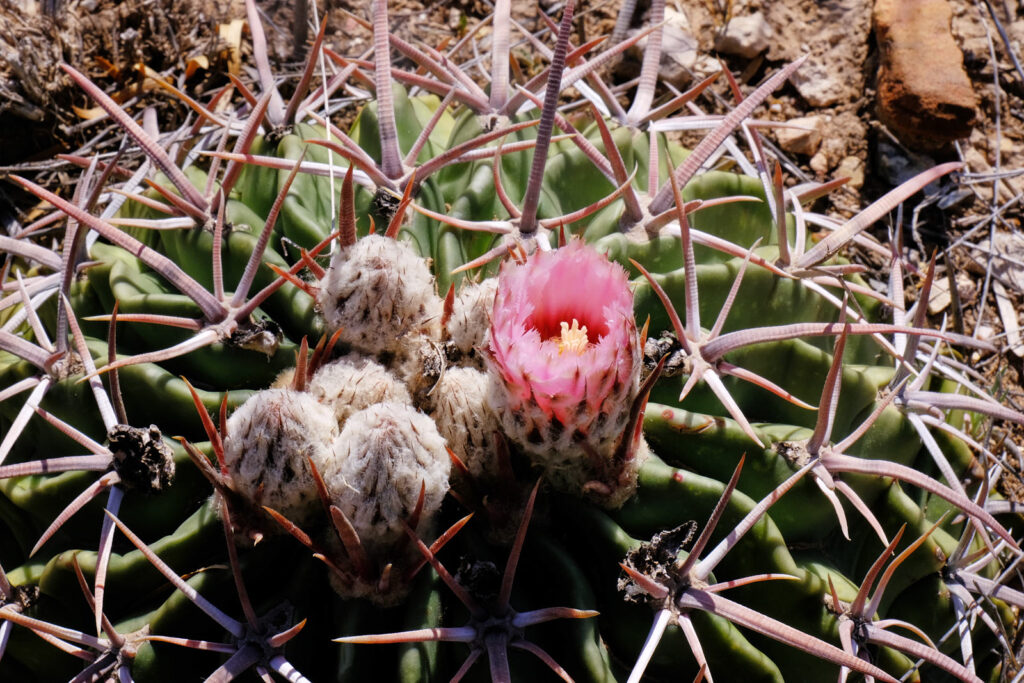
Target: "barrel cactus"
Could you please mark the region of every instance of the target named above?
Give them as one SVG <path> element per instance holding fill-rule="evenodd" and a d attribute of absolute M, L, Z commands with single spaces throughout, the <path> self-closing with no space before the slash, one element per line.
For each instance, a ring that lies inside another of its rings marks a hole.
<path fill-rule="evenodd" d="M 950 163 L 911 179 L 844 224 L 805 210 L 833 184 L 785 186 L 748 123 L 760 103 L 801 65 L 788 64 L 737 103 L 691 151 L 665 133 L 688 123 L 679 113 L 708 83 L 654 106 L 664 3 L 652 2 L 650 27 L 599 54 L 571 44 L 572 1 L 531 46 L 543 68 L 513 89 L 509 70 L 512 23 L 507 0 L 494 4 L 488 89 L 457 65 L 461 43 L 444 52 L 390 34 L 385 0 L 372 2 L 373 61 L 342 57 L 322 46 L 323 28 L 287 104 L 270 72 L 256 7 L 246 3 L 260 77 L 252 89 L 240 82 L 193 108 L 196 120 L 169 150 L 74 68 L 66 71 L 145 154 L 141 161 L 69 158 L 84 169 L 70 199 L 16 177 L 22 186 L 53 205 L 65 228 L 59 254 L 32 241 L 33 226 L 0 241 L 6 297 L 0 303 L 0 678 L 7 680 L 227 680 L 248 675 L 313 681 L 570 680 L 844 680 L 852 671 L 879 680 L 993 680 L 1013 674 L 1012 637 L 1024 597 L 1003 571 L 1019 560 L 1016 509 L 988 486 L 1003 464 L 977 436 L 993 420 L 1024 421 L 979 388 L 964 354 L 990 354 L 988 345 L 926 324 L 924 306 L 906 307 L 904 285 L 931 287 L 933 268 L 909 269 L 898 242 L 885 247 L 862 232 L 925 185 L 957 169 Z M 609 62 L 642 38 L 648 40 L 640 81 L 627 108 L 600 75 Z M 855 237 L 891 260 L 889 291 L 874 292 L 838 253 Z M 317 114 L 339 87 L 353 83 L 374 93 L 347 131 Z M 571 87 L 591 101 L 582 114 L 557 111 Z M 751 140 L 752 156 L 716 156 L 736 135 Z M 310 93 L 321 54 L 334 68 Z M 417 67 L 391 66 L 396 50 Z M 829 229 L 815 244 L 809 225 Z"/>

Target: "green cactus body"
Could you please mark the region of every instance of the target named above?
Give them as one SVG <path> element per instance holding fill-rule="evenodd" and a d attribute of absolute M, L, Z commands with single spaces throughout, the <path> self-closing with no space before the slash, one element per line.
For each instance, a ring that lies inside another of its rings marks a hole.
<path fill-rule="evenodd" d="M 734 377 L 724 383 L 765 447 L 758 447 L 704 381 L 680 402 L 689 374 L 661 376 L 641 419 L 651 458 L 639 468 L 638 491 L 611 511 L 544 486 L 507 605 L 521 612 L 557 604 L 601 611 L 600 618 L 525 628 L 526 637 L 546 648 L 577 681 L 624 681 L 652 620 L 650 605 L 624 602 L 615 584 L 624 555 L 660 532 L 707 519 L 741 458 L 746 462 L 709 549 L 765 497 L 801 467 L 781 445 L 809 438 L 818 415 Z M 468 611 L 428 567 L 415 578 L 400 574 L 420 559 L 398 520 L 388 520 L 395 566 L 374 565 L 363 578 L 372 597 L 375 580 L 408 581 L 404 603 L 383 607 L 333 592 L 328 569 L 288 534 L 268 536 L 255 546 L 239 544 L 243 577 L 258 615 L 281 613 L 282 630 L 306 618 L 305 627 L 283 652 L 310 680 L 447 681 L 462 665 L 467 647 L 458 641 L 375 646 L 332 643 L 331 638 L 406 630 L 460 628 Z M 770 572 L 792 578 L 726 592 L 732 599 L 829 643 L 839 643 L 838 616 L 826 606 L 830 578 L 841 601 L 848 603 L 884 545 L 847 504 L 852 542 L 843 538 L 833 508 L 809 475 L 776 503 L 713 571 L 717 582 Z M 197 400 L 216 422 L 220 399 L 226 396 L 228 415 L 295 363 L 303 336 L 312 347 L 323 332 L 322 306 L 299 287 L 287 282 L 255 312 L 281 328 L 281 341 L 270 356 L 222 341 L 171 360 L 123 367 L 117 373 L 132 424 L 158 424 L 166 437 L 184 437 L 217 469 L 217 460 L 183 377 L 196 388 Z M 41 619 L 69 619 L 88 632 L 92 619 L 75 577 L 75 560 L 89 582 L 95 576 L 101 504 L 94 501 L 31 558 L 26 555 L 43 528 L 97 476 L 92 471 L 0 478 L 0 559 L 12 584 L 39 584 L 43 597 L 27 613 Z M 180 444 L 173 443 L 178 477 L 169 491 L 127 500 L 118 515 L 190 584 L 232 615 L 238 612 L 215 498 Z M 257 137 L 249 153 L 284 160 L 337 164 L 333 183 L 323 175 L 297 174 L 260 262 L 287 269 L 336 229 L 347 162 L 320 145 L 306 143 L 326 136 L 322 126 L 298 124 L 276 139 Z M 688 277 L 679 237 L 619 232 L 624 203 L 619 199 L 570 230 L 630 274 L 637 328 L 649 317 L 649 340 L 673 328 L 656 292 L 629 259 L 649 270 L 679 311 L 684 310 Z M 167 584 L 140 553 L 118 535 L 108 570 L 106 612 L 118 629 L 225 642 L 226 635 Z M 153 271 L 140 256 L 101 241 L 88 254 L 96 261 L 70 293 L 79 315 L 142 313 L 197 318 L 198 305 Z M 839 668 L 712 614 L 694 611 L 693 622 L 713 671 L 728 681 L 828 680 Z M 505 541 L 523 513 L 524 494 L 538 473 L 514 444 L 508 472 L 497 465 L 475 466 L 480 507 L 460 488 L 460 500 L 478 514 L 437 556 L 453 574 L 462 560 L 489 559 L 501 573 L 507 552 L 487 522 L 504 518 Z M 773 263 L 781 254 L 760 181 L 716 170 L 698 176 L 683 189 L 684 200 L 755 197 L 694 212 L 691 227 L 747 248 L 762 238 L 755 254 Z M 940 576 L 964 526 L 950 517 L 896 572 L 877 616 L 899 615 L 937 638 L 954 623 Z M 835 323 L 838 310 L 817 289 L 750 264 L 722 333 L 788 323 Z M 786 388 L 802 401 L 817 403 L 833 360 L 834 335 L 767 342 L 730 351 L 724 359 Z M 467 276 L 479 280 L 498 273 L 497 260 L 468 274 L 451 272 L 486 253 L 502 239 L 490 233 L 460 230 L 411 210 L 397 235 L 430 270 L 439 297 Z M 288 171 L 248 164 L 228 197 L 221 254 L 228 295 L 239 280 Z M 414 198 L 420 207 L 462 220 L 493 221 L 507 214 L 494 193 L 493 158 L 447 165 L 420 183 Z M 868 335 L 847 341 L 833 431 L 839 441 L 871 413 L 895 373 L 892 361 Z M 540 194 L 539 219 L 555 217 L 597 202 L 615 187 L 570 140 L 552 145 Z M 843 474 L 890 537 L 906 522 L 908 540 L 926 531 L 951 503 L 879 475 Z M 931 460 L 905 413 L 889 407 L 848 455 L 928 469 Z M 131 232 L 207 288 L 214 282 L 213 232 L 204 227 Z M 147 641 L 133 658 L 135 680 L 179 680 L 214 670 L 226 657 Z M 42 681 L 75 674 L 74 662 L 19 629 L 0 664 L 0 678 L 14 680 L 31 670 Z M 700 312 L 707 330 L 725 301 L 744 260 L 700 245 L 695 250 Z M 80 408 L 88 388 L 74 377 L 58 381 L 41 406 L 102 443 L 106 431 L 100 418 Z M 650 679 L 691 680 L 699 667 L 685 636 L 672 625 L 649 666 Z M 477 115 L 465 108 L 442 114 L 418 157 L 422 163 L 483 132 Z M 79 453 L 81 446 L 34 418 L 4 464 Z M 407 151 L 441 104 L 436 96 L 410 96 L 397 84 L 393 91 L 400 151 Z M 187 341 L 193 331 L 139 323 L 118 325 L 118 358 Z M 325 561 L 356 560 L 319 507 L 313 521 L 295 519 Z M 620 126 L 611 134 L 628 169 L 647 178 L 649 135 Z M 423 377 L 410 377 L 406 347 L 398 344 L 376 355 L 408 389 L 423 414 L 434 404 L 420 397 Z M 527 149 L 500 158 L 502 187 L 517 203 L 526 191 L 532 153 Z M 376 103 L 365 106 L 348 134 L 370 158 L 382 159 Z M 361 185 L 354 200 L 357 233 L 384 232 L 389 218 Z M 34 375 L 34 366 L 0 351 L 0 391 Z M 536 658 L 515 655 L 512 681 L 547 680 L 551 673 Z M 106 323 L 83 322 L 90 352 L 100 367 L 107 363 Z M 911 668 L 912 658 L 882 647 L 875 661 L 898 677 Z M 952 438 L 939 439 L 959 475 L 970 465 L 970 450 Z M 438 533 L 465 513 L 450 496 L 437 511 Z M 439 332 L 421 331 L 426 341 L 403 329 L 394 335 L 447 352 Z M 15 421 L 21 403 L 0 403 L 0 435 Z M 661 159 L 678 164 L 689 152 L 660 138 Z M 857 303 L 870 322 L 881 316 L 879 303 L 857 294 Z M 155 210 L 128 203 L 121 217 L 159 219 Z M 261 264 L 254 288 L 274 282 L 275 272 Z M 978 661 L 978 675 L 989 676 L 1000 664 L 991 657 Z M 502 144 L 536 138 L 534 127 L 509 135 Z M 478 663 L 467 680 L 487 680 L 486 667 Z M 992 600 L 998 619 L 1010 619 L 1005 603 Z M 592 126 L 585 137 L 603 150 L 600 134 Z M 202 190 L 206 175 L 193 169 L 189 179 Z M 474 433 L 474 448 L 489 454 L 487 440 Z M 454 352 L 444 361 L 454 369 L 464 361 Z M 347 355 L 345 343 L 326 354 Z M 314 259 L 327 268 L 326 250 Z M 841 300 L 840 287 L 825 289 Z M 472 351 L 486 353 L 486 339 Z M 52 325 L 55 308 L 43 313 Z"/>

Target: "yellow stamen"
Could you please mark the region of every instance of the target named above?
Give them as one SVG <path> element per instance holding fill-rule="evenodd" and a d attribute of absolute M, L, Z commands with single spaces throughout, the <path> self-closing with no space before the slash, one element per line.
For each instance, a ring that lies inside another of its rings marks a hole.
<path fill-rule="evenodd" d="M 566 351 L 570 351 L 577 354 L 583 353 L 586 349 L 589 343 L 586 326 L 580 327 L 577 320 L 573 318 L 571 329 L 568 323 L 564 322 L 560 322 L 561 330 L 560 338 L 558 339 L 559 349 L 559 354 Z"/>

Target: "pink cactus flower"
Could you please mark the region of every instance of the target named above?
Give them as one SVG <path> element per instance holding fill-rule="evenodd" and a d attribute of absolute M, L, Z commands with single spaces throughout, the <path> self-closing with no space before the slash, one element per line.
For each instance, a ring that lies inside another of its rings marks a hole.
<path fill-rule="evenodd" d="M 507 437 L 529 455 L 555 487 L 591 497 L 611 507 L 619 505 L 632 493 L 638 461 L 629 411 L 638 394 L 642 351 L 633 313 L 633 299 L 625 269 L 576 239 L 564 248 L 532 255 L 524 263 L 506 262 L 501 268 L 491 321 L 488 361 L 490 378 L 489 401 Z"/>

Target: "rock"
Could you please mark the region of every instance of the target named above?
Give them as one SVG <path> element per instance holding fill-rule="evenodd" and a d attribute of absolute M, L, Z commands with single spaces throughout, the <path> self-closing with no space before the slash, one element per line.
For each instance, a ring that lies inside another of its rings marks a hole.
<path fill-rule="evenodd" d="M 948 278 L 943 275 L 936 277 L 932 285 L 931 294 L 928 303 L 928 310 L 929 314 L 934 316 L 946 310 L 952 302 Z"/>
<path fill-rule="evenodd" d="M 789 79 L 801 96 L 813 107 L 829 107 L 847 99 L 849 94 L 847 86 L 835 77 L 833 70 L 829 68 L 827 62 L 808 59 Z"/>
<path fill-rule="evenodd" d="M 775 34 L 767 56 L 770 61 L 790 61 L 807 54 L 807 60 L 790 80 L 803 99 L 814 107 L 828 107 L 854 102 L 863 96 L 865 82 L 864 65 L 868 56 L 871 25 L 871 3 L 864 0 L 802 0 L 798 2 L 760 2 L 761 6 Z"/>
<path fill-rule="evenodd" d="M 865 162 L 856 156 L 847 156 L 841 161 L 836 169 L 835 174 L 838 177 L 849 177 L 848 187 L 858 190 L 863 187 L 865 176 Z"/>
<path fill-rule="evenodd" d="M 842 159 L 849 155 L 847 148 L 847 141 L 842 133 L 841 134 L 834 125 L 826 127 L 823 133 L 823 140 L 819 151 L 825 153 L 829 168 L 836 168 Z"/>
<path fill-rule="evenodd" d="M 883 138 L 878 141 L 875 160 L 877 172 L 885 182 L 894 187 L 935 166 L 935 161 L 927 156 L 906 152 L 888 140 Z M 937 189 L 938 185 L 934 182 L 929 185 L 927 192 Z"/>
<path fill-rule="evenodd" d="M 973 146 L 969 146 L 964 154 L 964 160 L 967 166 L 967 170 L 971 172 L 977 173 L 986 171 L 990 169 L 988 161 L 983 153 Z"/>
<path fill-rule="evenodd" d="M 986 324 L 979 324 L 976 329 L 975 336 L 979 341 L 990 342 L 994 340 L 997 332 L 993 326 Z"/>
<path fill-rule="evenodd" d="M 772 29 L 761 12 L 756 12 L 749 15 L 734 17 L 730 20 L 724 32 L 715 39 L 715 49 L 722 53 L 740 56 L 748 59 L 756 56 L 768 49 L 773 35 Z"/>
<path fill-rule="evenodd" d="M 820 179 L 827 175 L 830 169 L 828 162 L 827 156 L 824 152 L 820 151 L 812 157 L 808 163 L 809 166 Z"/>
<path fill-rule="evenodd" d="M 781 148 L 790 153 L 808 156 L 813 155 L 821 144 L 823 121 L 820 115 L 790 119 L 787 123 L 793 126 L 800 126 L 792 128 L 787 127 L 774 129 L 775 136 Z"/>
<path fill-rule="evenodd" d="M 973 303 L 977 295 L 978 283 L 973 279 L 961 272 L 957 272 L 955 276 L 957 294 L 961 302 L 967 304 Z"/>
<path fill-rule="evenodd" d="M 1024 19 L 1019 19 L 1009 24 L 1007 31 L 1015 50 L 1019 52 L 1024 45 Z"/>
<path fill-rule="evenodd" d="M 951 10 L 947 0 L 876 0 L 874 11 L 875 31 L 880 53 L 880 67 L 877 87 L 879 119 L 906 145 L 921 150 L 937 150 L 946 147 L 954 140 L 969 136 L 976 117 L 976 99 L 963 65 L 963 56 L 950 31 Z"/>

